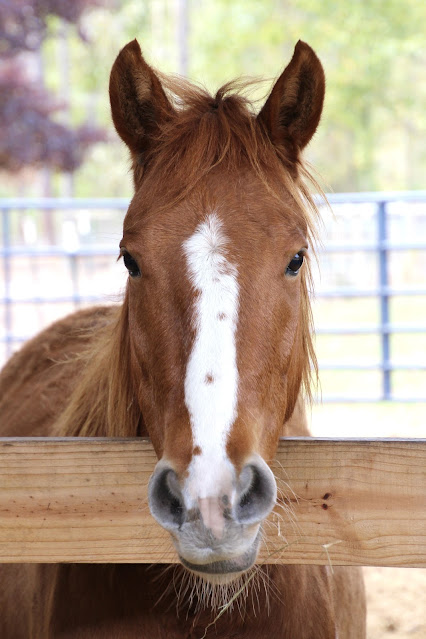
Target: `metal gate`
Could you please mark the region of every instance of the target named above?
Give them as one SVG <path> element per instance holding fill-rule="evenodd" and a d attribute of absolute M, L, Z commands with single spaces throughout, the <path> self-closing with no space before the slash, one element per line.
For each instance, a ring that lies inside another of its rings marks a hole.
<path fill-rule="evenodd" d="M 317 322 L 316 331 L 318 337 L 376 335 L 380 340 L 379 355 L 375 361 L 358 363 L 343 356 L 332 361 L 319 359 L 320 371 L 379 371 L 381 380 L 380 387 L 372 396 L 364 397 L 355 391 L 337 396 L 330 394 L 323 395 L 323 401 L 374 401 L 381 400 L 426 401 L 426 391 L 400 397 L 394 392 L 392 381 L 395 371 L 421 371 L 426 376 L 426 349 L 408 361 L 396 361 L 392 356 L 392 338 L 396 335 L 417 335 L 421 343 L 426 333 L 426 191 L 415 192 L 331 194 L 328 199 L 340 223 L 336 226 L 331 219 L 327 227 L 338 228 L 338 232 L 330 236 L 319 251 L 319 259 L 326 271 L 326 283 L 318 281 L 315 295 L 320 303 L 326 300 L 371 299 L 378 306 L 375 321 L 350 324 L 334 323 L 332 316 Z M 87 304 L 109 301 L 117 289 L 109 288 L 111 277 L 106 263 L 113 264 L 117 254 L 123 216 L 128 204 L 128 199 L 15 199 L 0 200 L 1 228 L 0 263 L 0 303 L 3 319 L 0 329 L 0 360 L 4 360 L 24 341 L 58 315 Z M 413 322 L 392 322 L 391 304 L 394 298 L 407 299 L 417 297 L 420 305 Z M 408 281 L 394 285 L 392 275 L 399 271 L 398 261 L 391 263 L 397 255 L 403 256 Z M 101 273 L 105 287 L 97 285 L 87 286 L 90 273 Z M 53 309 L 38 323 L 31 319 L 34 309 Z M 336 281 L 340 256 L 344 256 L 340 261 L 352 267 Z M 363 281 L 363 264 L 367 264 L 371 278 Z M 43 284 L 43 272 L 39 281 L 34 275 L 40 269 L 47 275 Z M 331 217 L 323 207 L 325 217 Z M 57 278 L 55 269 L 62 272 Z"/>

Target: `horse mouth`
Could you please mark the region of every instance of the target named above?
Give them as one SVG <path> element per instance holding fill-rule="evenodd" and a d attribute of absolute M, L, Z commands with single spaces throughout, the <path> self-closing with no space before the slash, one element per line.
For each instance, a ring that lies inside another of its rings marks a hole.
<path fill-rule="evenodd" d="M 257 544 L 255 543 L 252 548 L 237 558 L 221 560 L 203 564 L 191 563 L 181 556 L 179 557 L 182 565 L 193 572 L 206 577 L 210 576 L 227 575 L 238 577 L 237 576 L 251 568 L 255 561 L 257 556 Z"/>

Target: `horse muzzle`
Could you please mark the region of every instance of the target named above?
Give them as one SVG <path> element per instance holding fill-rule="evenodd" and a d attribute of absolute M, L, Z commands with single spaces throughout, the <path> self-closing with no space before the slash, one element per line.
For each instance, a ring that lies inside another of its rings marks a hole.
<path fill-rule="evenodd" d="M 191 475 L 181 482 L 171 464 L 163 459 L 158 464 L 149 482 L 149 505 L 152 514 L 161 526 L 169 531 L 182 563 L 185 567 L 204 576 L 240 574 L 250 568 L 255 562 L 259 548 L 261 523 L 274 507 L 277 491 L 275 477 L 261 456 L 255 455 L 245 465 L 237 477 L 233 466 L 228 462 L 206 468 L 204 473 L 212 473 L 213 477 L 208 485 L 216 488 L 208 494 L 197 492 L 197 483 Z"/>

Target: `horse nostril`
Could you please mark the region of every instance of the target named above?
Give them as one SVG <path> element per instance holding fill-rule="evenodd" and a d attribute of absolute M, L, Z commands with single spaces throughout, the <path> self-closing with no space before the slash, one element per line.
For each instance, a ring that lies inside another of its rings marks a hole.
<path fill-rule="evenodd" d="M 154 472 L 149 483 L 149 504 L 151 512 L 155 519 L 166 529 L 175 529 L 181 526 L 185 518 L 185 508 L 182 495 L 176 473 L 173 469 L 167 467 Z"/>
<path fill-rule="evenodd" d="M 276 499 L 276 483 L 273 474 L 265 462 L 260 457 L 255 461 L 246 465 L 241 472 L 239 480 L 239 498 L 236 510 L 236 517 L 239 522 L 248 524 L 253 523 L 257 523 L 267 516 L 274 506 Z"/>

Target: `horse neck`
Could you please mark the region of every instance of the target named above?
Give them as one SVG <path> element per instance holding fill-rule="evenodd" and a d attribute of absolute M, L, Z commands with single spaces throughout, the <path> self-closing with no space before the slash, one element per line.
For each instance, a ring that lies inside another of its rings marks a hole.
<path fill-rule="evenodd" d="M 77 436 L 132 437 L 140 435 L 143 424 L 141 413 L 133 387 L 130 371 L 130 345 L 128 333 L 128 321 L 127 298 L 124 302 L 115 321 L 96 331 L 91 347 L 81 358 L 80 378 L 77 382 L 68 404 L 58 421 L 55 431 L 56 435 Z"/>

